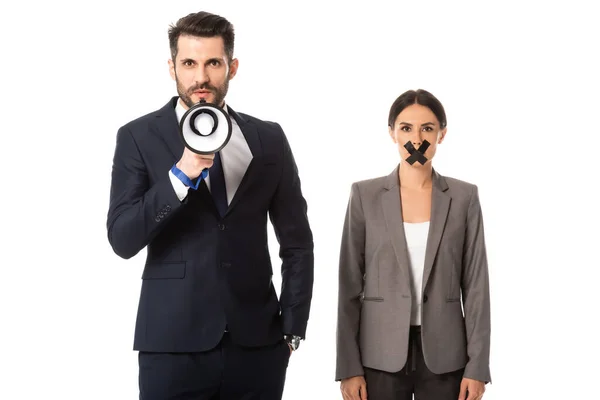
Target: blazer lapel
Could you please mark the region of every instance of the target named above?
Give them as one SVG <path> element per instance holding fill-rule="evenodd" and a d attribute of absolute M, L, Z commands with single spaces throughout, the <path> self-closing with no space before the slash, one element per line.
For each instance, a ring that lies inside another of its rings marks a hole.
<path fill-rule="evenodd" d="M 156 117 L 156 126 L 158 130 L 155 132 L 166 145 L 172 154 L 175 161 L 179 160 L 183 153 L 184 145 L 179 132 L 179 122 L 176 115 L 175 108 L 177 97 L 173 97 L 166 105 L 157 112 Z"/>
<path fill-rule="evenodd" d="M 382 204 L 385 221 L 388 231 L 391 237 L 392 244 L 397 261 L 405 278 L 403 281 L 410 285 L 410 277 L 409 268 L 410 264 L 403 222 L 402 211 L 402 204 L 400 195 L 399 178 L 399 166 L 397 166 L 391 174 L 386 178 L 385 183 L 384 192 L 382 196 Z"/>
<path fill-rule="evenodd" d="M 253 157 L 229 206 L 226 215 L 230 213 L 233 208 L 239 201 L 254 178 L 260 174 L 260 168 L 263 152 L 262 145 L 258 131 L 255 125 L 239 114 L 234 111 L 231 107 L 227 106 L 229 115 L 235 120 L 239 127 L 247 142 Z M 176 116 L 175 107 L 179 97 L 173 97 L 166 105 L 157 112 L 156 119 L 155 133 L 165 144 L 170 151 L 173 157 L 173 163 L 180 159 L 184 149 L 184 145 L 179 132 L 179 123 Z M 204 180 L 200 184 L 198 190 L 198 194 L 215 207 L 215 212 L 218 213 L 212 197 Z"/>
<path fill-rule="evenodd" d="M 235 120 L 239 127 L 247 142 L 253 157 L 231 202 L 226 213 L 226 215 L 230 213 L 233 208 L 238 204 L 240 199 L 248 188 L 253 179 L 260 175 L 262 157 L 263 153 L 262 145 L 258 131 L 255 125 L 251 122 L 247 120 L 241 115 L 235 112 L 231 107 L 227 106 L 229 115 Z"/>
<path fill-rule="evenodd" d="M 430 224 L 427 242 L 423 278 L 423 287 L 425 289 L 431 272 L 445 226 L 450 207 L 451 198 L 446 192 L 448 188 L 447 184 L 443 177 L 434 170 L 433 173 L 432 199 L 431 210 Z"/>
<path fill-rule="evenodd" d="M 405 282 L 410 282 L 410 274 L 409 270 L 410 262 L 403 221 L 402 210 L 402 204 L 399 183 L 399 165 L 394 170 L 385 180 L 385 190 L 382 196 L 382 204 L 386 225 L 389 232 L 397 261 L 406 279 Z M 445 226 L 450 207 L 451 198 L 447 193 L 448 186 L 443 177 L 433 170 L 432 175 L 433 180 L 430 224 L 427 241 L 423 278 L 423 288 L 425 288 L 431 272 Z"/>
<path fill-rule="evenodd" d="M 175 108 L 178 97 L 172 97 L 168 103 L 157 112 L 156 117 L 156 124 L 152 129 L 157 136 L 163 141 L 173 157 L 171 163 L 177 162 L 182 156 L 184 149 L 184 144 L 179 132 L 179 122 L 176 115 Z M 201 181 L 197 191 L 190 191 L 189 196 L 192 198 L 198 195 L 202 197 L 205 201 L 214 206 L 215 213 L 218 213 L 216 206 L 212 197 L 204 180 Z"/>

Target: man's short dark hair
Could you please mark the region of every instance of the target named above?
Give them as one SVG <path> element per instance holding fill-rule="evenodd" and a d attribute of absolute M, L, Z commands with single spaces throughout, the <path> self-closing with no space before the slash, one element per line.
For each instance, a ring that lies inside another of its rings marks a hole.
<path fill-rule="evenodd" d="M 177 43 L 180 36 L 184 35 L 200 37 L 222 37 L 226 54 L 230 63 L 233 59 L 234 43 L 235 34 L 233 25 L 225 18 L 208 12 L 200 11 L 202 12 L 193 13 L 179 19 L 175 25 L 170 25 L 168 32 L 172 61 L 175 61 L 178 51 Z"/>

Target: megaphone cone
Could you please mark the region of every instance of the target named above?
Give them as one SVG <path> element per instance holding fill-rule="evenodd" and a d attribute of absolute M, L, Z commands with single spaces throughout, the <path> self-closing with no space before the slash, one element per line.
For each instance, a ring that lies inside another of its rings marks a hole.
<path fill-rule="evenodd" d="M 213 154 L 219 151 L 226 146 L 231 137 L 232 131 L 232 125 L 231 120 L 225 110 L 215 104 L 206 102 L 203 98 L 197 103 L 186 111 L 181 120 L 179 126 L 179 132 L 185 146 L 194 153 L 201 154 Z"/>

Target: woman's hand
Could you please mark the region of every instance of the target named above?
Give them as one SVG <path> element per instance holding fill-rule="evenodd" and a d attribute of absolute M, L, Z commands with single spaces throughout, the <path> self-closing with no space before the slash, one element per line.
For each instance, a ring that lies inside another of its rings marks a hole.
<path fill-rule="evenodd" d="M 461 383 L 460 392 L 458 400 L 481 400 L 485 391 L 485 383 L 477 380 L 467 378 L 463 378 Z M 468 392 L 468 398 L 467 395 L 467 390 Z"/>
<path fill-rule="evenodd" d="M 355 376 L 347 379 L 343 379 L 341 383 L 341 390 L 344 400 L 367 400 L 367 395 L 366 382 L 363 376 Z"/>

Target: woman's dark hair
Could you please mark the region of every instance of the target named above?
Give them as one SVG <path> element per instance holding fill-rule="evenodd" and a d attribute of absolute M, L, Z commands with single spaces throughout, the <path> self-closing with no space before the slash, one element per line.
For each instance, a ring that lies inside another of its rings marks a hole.
<path fill-rule="evenodd" d="M 388 125 L 393 129 L 396 119 L 401 112 L 407 107 L 414 104 L 422 105 L 428 107 L 434 114 L 438 120 L 442 130 L 446 127 L 447 123 L 445 112 L 441 103 L 437 98 L 427 91 L 422 89 L 417 90 L 411 90 L 407 91 L 398 97 L 391 106 L 389 114 Z"/>
<path fill-rule="evenodd" d="M 233 58 L 234 46 L 234 41 L 235 35 L 233 26 L 228 20 L 221 16 L 202 11 L 202 12 L 193 13 L 179 19 L 175 25 L 170 25 L 168 32 L 169 41 L 172 60 L 175 61 L 178 51 L 178 38 L 182 35 L 201 37 L 222 37 L 226 54 L 230 63 Z"/>

